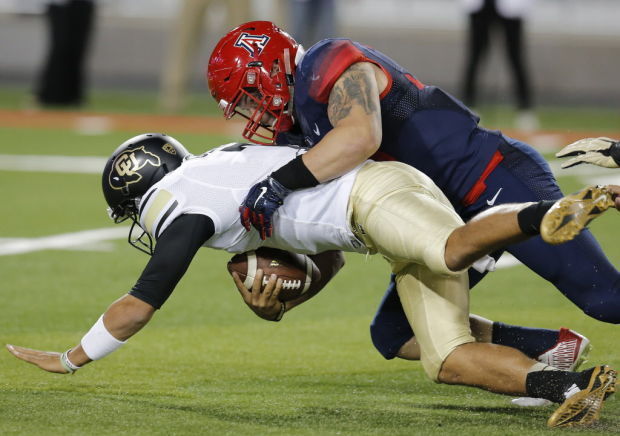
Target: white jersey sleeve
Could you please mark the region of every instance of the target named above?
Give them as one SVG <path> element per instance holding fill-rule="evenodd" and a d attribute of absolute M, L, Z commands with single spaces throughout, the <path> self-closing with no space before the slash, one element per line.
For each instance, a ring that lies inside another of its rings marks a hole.
<path fill-rule="evenodd" d="M 312 188 L 295 191 L 288 196 L 273 218 L 274 231 L 272 237 L 263 242 L 254 228 L 248 233 L 242 226 L 239 217 L 239 207 L 252 186 L 305 150 L 296 147 L 280 146 L 264 146 L 234 143 L 225 145 L 202 155 L 188 159 L 179 168 L 167 175 L 150 189 L 143 198 L 140 205 L 140 225 L 156 240 L 171 222 L 181 214 L 202 214 L 211 218 L 215 226 L 215 233 L 204 246 L 235 252 L 243 252 L 255 249 L 263 245 L 300 253 L 317 253 L 329 250 L 337 250 L 365 252 L 365 248 L 352 233 L 347 218 L 347 208 L 349 196 L 357 170 L 353 171 L 339 178 Z"/>

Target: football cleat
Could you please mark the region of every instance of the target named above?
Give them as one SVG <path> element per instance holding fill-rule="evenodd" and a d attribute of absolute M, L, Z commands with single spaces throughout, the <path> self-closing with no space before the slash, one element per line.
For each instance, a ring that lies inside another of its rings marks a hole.
<path fill-rule="evenodd" d="M 561 370 L 570 371 L 576 371 L 583 363 L 587 361 L 587 357 L 591 349 L 590 341 L 584 336 L 567 328 L 562 327 L 559 332 L 558 340 L 555 346 L 537 357 L 538 361 Z"/>
<path fill-rule="evenodd" d="M 614 207 L 614 201 L 613 196 L 604 186 L 589 186 L 580 191 L 566 196 L 556 202 L 545 214 L 541 223 L 540 232 L 543 239 L 548 243 L 555 245 L 570 241 L 594 219 L 610 207 Z"/>
<path fill-rule="evenodd" d="M 587 361 L 587 357 L 592 347 L 589 340 L 584 336 L 572 330 L 562 327 L 559 332 L 559 336 L 556 345 L 537 357 L 538 361 L 561 370 L 570 371 L 576 371 L 581 365 Z M 511 400 L 512 404 L 523 407 L 541 407 L 553 404 L 551 401 L 540 398 L 522 397 Z"/>
<path fill-rule="evenodd" d="M 598 419 L 605 399 L 615 392 L 615 382 L 617 377 L 617 373 L 607 365 L 601 365 L 591 369 L 590 379 L 586 388 L 580 389 L 574 385 L 565 393 L 566 399 L 548 420 L 547 425 L 552 428 L 563 427 L 587 426 L 595 423 Z"/>

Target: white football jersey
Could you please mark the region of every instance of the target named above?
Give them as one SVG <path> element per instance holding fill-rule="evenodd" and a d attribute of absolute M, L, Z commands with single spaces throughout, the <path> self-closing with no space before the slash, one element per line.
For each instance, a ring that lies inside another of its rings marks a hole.
<path fill-rule="evenodd" d="M 288 146 L 265 146 L 233 143 L 224 145 L 202 155 L 189 158 L 176 170 L 168 174 L 151 188 L 142 198 L 140 206 L 140 225 L 156 240 L 171 222 L 181 214 L 203 214 L 212 219 L 215 226 L 215 234 L 206 242 L 205 246 L 237 253 L 253 250 L 261 246 L 274 247 L 298 253 L 313 254 L 331 250 L 366 252 L 365 246 L 352 234 L 347 218 L 347 206 L 357 169 L 339 178 L 315 187 L 293 191 L 273 216 L 273 236 L 263 242 L 255 228 L 248 233 L 240 222 L 239 207 L 252 186 L 286 163 L 303 153 L 304 149 Z"/>

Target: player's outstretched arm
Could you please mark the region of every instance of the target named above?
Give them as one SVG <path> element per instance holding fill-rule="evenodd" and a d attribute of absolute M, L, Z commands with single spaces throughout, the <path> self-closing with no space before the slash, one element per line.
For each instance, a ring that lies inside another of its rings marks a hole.
<path fill-rule="evenodd" d="M 567 168 L 584 163 L 588 163 L 609 168 L 616 168 L 620 167 L 620 142 L 606 137 L 601 137 L 597 138 L 588 138 L 582 139 L 566 146 L 555 155 L 559 158 L 571 157 L 561 164 L 562 168 Z"/>
<path fill-rule="evenodd" d="M 29 363 L 33 364 L 46 371 L 56 373 L 72 373 L 86 364 L 94 360 L 99 360 L 119 348 L 128 339 L 140 330 L 151 318 L 155 310 L 153 306 L 128 294 L 115 301 L 82 339 L 80 343 L 64 353 L 43 351 L 7 344 L 7 348 L 15 357 Z"/>
<path fill-rule="evenodd" d="M 179 217 L 167 227 L 159 238 L 153 255 L 150 259 L 137 282 L 130 292 L 112 303 L 107 310 L 84 336 L 79 344 L 64 353 L 49 352 L 8 345 L 8 350 L 18 358 L 35 365 L 46 371 L 60 373 L 71 373 L 93 360 L 101 359 L 117 349 L 149 322 L 155 311 L 164 304 L 187 269 L 197 251 L 214 233 L 214 223 L 208 216 L 187 214 Z"/>

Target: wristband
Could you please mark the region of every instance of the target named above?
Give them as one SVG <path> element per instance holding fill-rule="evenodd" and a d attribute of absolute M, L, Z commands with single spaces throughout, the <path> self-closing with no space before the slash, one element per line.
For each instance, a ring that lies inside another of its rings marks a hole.
<path fill-rule="evenodd" d="M 555 204 L 557 200 L 543 200 L 525 207 L 517 213 L 518 224 L 521 230 L 524 234 L 532 236 L 540 234 L 540 227 L 542 219 L 548 210 Z"/>
<path fill-rule="evenodd" d="M 300 155 L 295 158 L 272 173 L 271 178 L 275 180 L 285 187 L 291 190 L 294 190 L 313 187 L 319 184 L 319 182 L 306 166 L 302 159 L 302 155 Z"/>
<path fill-rule="evenodd" d="M 271 321 L 278 322 L 283 318 L 284 314 L 286 311 L 286 306 L 284 302 L 281 302 L 281 306 L 280 311 L 276 317 L 276 318 Z"/>
<path fill-rule="evenodd" d="M 125 342 L 117 339 L 107 330 L 103 322 L 103 314 L 81 340 L 81 344 L 84 351 L 89 358 L 94 361 L 102 358 L 106 356 L 122 346 Z"/>
<path fill-rule="evenodd" d="M 60 358 L 60 362 L 64 369 L 68 371 L 68 373 L 72 374 L 76 372 L 77 370 L 81 368 L 81 367 L 74 364 L 69 360 L 68 355 L 68 354 L 70 350 L 68 350 L 61 354 Z"/>

